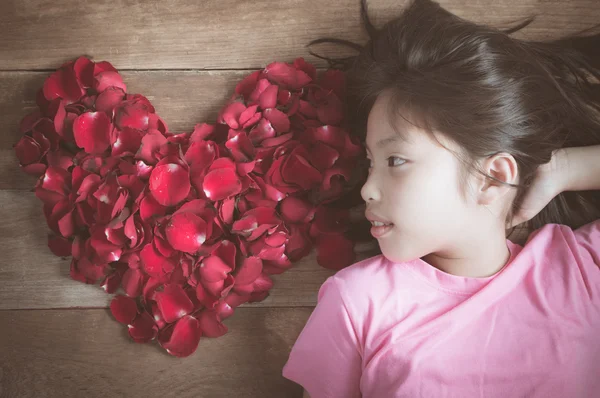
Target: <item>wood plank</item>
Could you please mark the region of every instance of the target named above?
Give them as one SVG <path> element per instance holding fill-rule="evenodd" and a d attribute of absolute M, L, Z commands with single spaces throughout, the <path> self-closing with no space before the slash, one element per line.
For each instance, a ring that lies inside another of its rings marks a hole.
<path fill-rule="evenodd" d="M 70 260 L 57 257 L 51 253 L 47 246 L 47 234 L 50 230 L 47 226 L 40 201 L 31 192 L 17 191 L 0 191 L 0 252 L 2 256 L 0 263 L 0 309 L 37 309 L 81 307 L 90 308 L 107 308 L 113 295 L 106 294 L 98 285 L 88 285 L 71 279 L 69 275 Z M 270 296 L 260 303 L 243 304 L 250 307 L 292 307 L 316 305 L 316 300 L 319 287 L 333 271 L 322 268 L 317 263 L 314 251 L 281 275 L 273 275 L 274 285 Z M 357 246 L 357 254 L 359 259 L 365 258 L 372 245 Z"/>
<path fill-rule="evenodd" d="M 256 308 L 239 308 L 233 316 L 224 321 L 230 332 L 217 339 L 202 338 L 195 354 L 182 359 L 171 356 L 155 342 L 147 344 L 137 344 L 130 339 L 124 326 L 116 322 L 108 310 L 58 310 L 0 311 L 0 392 L 0 396 L 25 398 L 46 397 L 208 397 L 213 398 L 302 397 L 302 388 L 280 375 L 293 344 L 311 313 L 311 308 L 280 308 L 276 309 Z"/>
<path fill-rule="evenodd" d="M 359 0 L 340 0 L 329 2 L 314 0 L 241 1 L 237 0 L 180 0 L 176 1 L 144 0 L 82 2 L 74 0 L 5 0 L 0 5 L 0 70 L 54 69 L 65 61 L 85 53 L 97 60 L 110 60 L 118 69 L 222 69 L 259 68 L 274 60 L 291 60 L 300 55 L 324 65 L 309 55 L 305 45 L 311 40 L 326 36 L 343 38 L 357 42 L 364 42 L 366 38 L 359 21 Z M 572 32 L 597 23 L 600 18 L 600 5 L 596 0 L 479 0 L 474 2 L 461 0 L 439 0 L 443 6 L 460 16 L 477 22 L 497 25 L 535 14 L 540 18 L 526 31 L 530 38 L 540 38 L 563 32 Z M 370 0 L 371 14 L 377 27 L 398 14 L 407 0 Z M 326 48 L 326 53 L 333 56 L 343 56 L 351 53 L 338 47 Z"/>

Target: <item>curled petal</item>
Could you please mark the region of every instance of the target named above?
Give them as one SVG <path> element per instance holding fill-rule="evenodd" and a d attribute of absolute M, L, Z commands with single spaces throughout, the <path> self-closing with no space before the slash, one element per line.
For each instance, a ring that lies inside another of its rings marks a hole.
<path fill-rule="evenodd" d="M 282 167 L 281 174 L 285 182 L 295 184 L 306 190 L 310 189 L 321 183 L 323 177 L 321 173 L 313 166 L 308 161 L 308 160 L 299 153 L 291 153 Z"/>
<path fill-rule="evenodd" d="M 225 107 L 221 112 L 218 118 L 219 123 L 226 123 L 229 127 L 233 129 L 237 129 L 240 127 L 239 120 L 240 115 L 246 110 L 246 106 L 240 102 L 233 102 Z"/>
<path fill-rule="evenodd" d="M 137 94 L 132 98 L 123 102 L 114 110 L 115 116 L 115 123 L 119 129 L 123 129 L 124 127 L 128 127 L 144 131 L 148 130 L 150 119 L 149 114 L 155 112 L 154 108 L 148 100 L 142 95 Z"/>
<path fill-rule="evenodd" d="M 146 343 L 151 341 L 155 339 L 157 335 L 158 331 L 158 327 L 156 323 L 152 317 L 147 312 L 143 312 L 137 316 L 135 320 L 129 326 L 129 334 L 135 342 L 140 343 Z"/>
<path fill-rule="evenodd" d="M 85 90 L 80 85 L 77 79 L 77 77 L 72 65 L 65 65 L 48 77 L 44 83 L 43 88 L 44 97 L 48 100 L 59 98 L 65 99 L 67 103 L 72 103 L 77 101 L 85 94 Z"/>
<path fill-rule="evenodd" d="M 121 89 L 125 93 L 127 90 L 122 78 L 118 72 L 110 71 L 106 71 L 100 73 L 95 76 L 94 89 L 100 93 L 101 93 L 107 89 L 113 87 Z"/>
<path fill-rule="evenodd" d="M 209 256 L 201 261 L 200 266 L 200 273 L 202 280 L 211 283 L 218 282 L 223 280 L 227 277 L 228 273 L 232 271 L 232 268 L 224 262 L 220 257 L 216 256 Z"/>
<path fill-rule="evenodd" d="M 200 313 L 199 321 L 200 323 L 200 329 L 202 330 L 202 334 L 207 337 L 219 337 L 227 333 L 228 329 L 221 321 L 216 311 L 212 310 L 205 310 Z"/>
<path fill-rule="evenodd" d="M 243 95 L 244 97 L 248 97 L 252 92 L 257 84 L 258 78 L 260 75 L 261 71 L 255 71 L 247 76 L 241 81 L 237 84 L 235 89 L 235 93 Z"/>
<path fill-rule="evenodd" d="M 122 102 L 125 96 L 125 92 L 121 88 L 117 87 L 109 87 L 97 96 L 95 103 L 95 107 L 97 111 L 104 112 L 108 114 L 112 114 L 112 110 L 119 104 Z"/>
<path fill-rule="evenodd" d="M 269 80 L 285 88 L 297 90 L 303 87 L 312 81 L 311 77 L 307 75 L 304 71 L 296 69 L 296 68 L 286 63 L 279 62 L 275 62 L 266 66 L 264 72 Z"/>
<path fill-rule="evenodd" d="M 186 316 L 178 320 L 176 324 L 160 333 L 158 340 L 162 347 L 165 348 L 168 353 L 177 357 L 187 357 L 196 351 L 200 339 L 202 335 L 202 331 L 198 320 L 192 316 Z"/>
<path fill-rule="evenodd" d="M 137 159 L 141 159 L 147 164 L 153 165 L 157 163 L 156 153 L 160 151 L 160 148 L 168 142 L 167 138 L 158 130 L 150 129 L 143 137 L 138 151 L 135 157 Z"/>

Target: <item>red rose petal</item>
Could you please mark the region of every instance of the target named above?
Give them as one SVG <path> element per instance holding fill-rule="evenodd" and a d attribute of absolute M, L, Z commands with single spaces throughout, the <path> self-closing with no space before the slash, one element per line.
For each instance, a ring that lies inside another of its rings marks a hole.
<path fill-rule="evenodd" d="M 297 90 L 303 87 L 312 81 L 311 77 L 307 75 L 304 71 L 295 68 L 286 63 L 279 62 L 275 62 L 266 66 L 264 71 L 269 80 L 278 84 L 286 88 Z"/>
<path fill-rule="evenodd" d="M 210 125 L 206 123 L 200 123 L 195 125 L 194 130 L 191 135 L 189 139 L 190 143 L 203 141 L 208 139 L 210 135 L 214 132 L 214 125 Z"/>
<path fill-rule="evenodd" d="M 279 89 L 277 85 L 271 85 L 265 89 L 262 93 L 259 98 L 259 104 L 261 109 L 265 110 L 271 108 L 275 108 L 277 105 L 277 98 Z"/>
<path fill-rule="evenodd" d="M 32 137 L 28 136 L 23 136 L 14 146 L 15 151 L 21 165 L 28 165 L 36 162 L 40 160 L 41 154 L 41 147 Z"/>
<path fill-rule="evenodd" d="M 124 101 L 114 110 L 115 116 L 115 123 L 119 129 L 123 129 L 124 127 L 128 127 L 144 131 L 149 129 L 150 118 L 149 114 L 155 112 L 154 108 L 148 100 L 148 99 L 139 94 L 135 94 L 131 99 Z"/>
<path fill-rule="evenodd" d="M 43 86 L 43 94 L 46 99 L 51 100 L 58 98 L 65 99 L 67 103 L 72 103 L 77 101 L 85 94 L 85 90 L 80 86 L 76 75 L 72 65 L 68 66 L 63 66 L 46 79 Z"/>
<path fill-rule="evenodd" d="M 214 308 L 219 300 L 216 296 L 212 295 L 200 282 L 196 287 L 196 296 L 199 302 L 207 308 Z"/>
<path fill-rule="evenodd" d="M 123 130 L 117 131 L 116 137 L 116 141 L 112 145 L 112 156 L 131 155 L 135 155 L 138 151 L 141 145 L 142 139 L 142 133 L 138 130 L 125 127 Z"/>
<path fill-rule="evenodd" d="M 101 288 L 105 290 L 106 293 L 111 294 L 115 293 L 118 289 L 121 284 L 122 278 L 122 274 L 116 271 L 105 277 L 101 284 Z"/>
<path fill-rule="evenodd" d="M 157 336 L 158 332 L 158 327 L 156 323 L 152 317 L 146 312 L 141 313 L 143 314 L 139 314 L 129 327 L 128 331 L 133 340 L 138 343 L 146 343 L 152 341 Z"/>
<path fill-rule="evenodd" d="M 317 261 L 322 267 L 334 270 L 339 270 L 354 263 L 356 258 L 354 250 L 354 243 L 341 234 L 323 234 L 318 237 L 316 248 L 317 248 Z"/>
<path fill-rule="evenodd" d="M 213 169 L 205 176 L 203 183 L 203 189 L 205 196 L 214 201 L 222 200 L 241 192 L 242 186 L 241 182 L 235 170 L 227 168 Z"/>
<path fill-rule="evenodd" d="M 328 125 L 337 125 L 341 123 L 344 117 L 343 109 L 343 105 L 339 98 L 332 92 L 331 92 L 319 101 L 319 105 L 317 108 L 317 114 L 318 118 L 323 124 Z"/>
<path fill-rule="evenodd" d="M 219 215 L 224 223 L 230 225 L 233 221 L 234 212 L 235 208 L 235 198 L 230 198 L 222 201 L 219 210 Z"/>
<path fill-rule="evenodd" d="M 169 141 L 167 139 L 160 131 L 151 129 L 147 131 L 143 138 L 139 150 L 134 158 L 144 160 L 145 163 L 153 165 L 157 163 L 155 155 L 160 149 L 164 145 Z"/>
<path fill-rule="evenodd" d="M 200 266 L 200 275 L 203 280 L 207 282 L 212 283 L 218 282 L 223 280 L 227 277 L 228 273 L 232 271 L 232 268 L 223 261 L 220 257 L 216 256 L 209 256 L 201 261 Z"/>
<path fill-rule="evenodd" d="M 118 105 L 122 102 L 125 96 L 125 92 L 121 88 L 117 87 L 109 87 L 97 96 L 95 103 L 95 108 L 97 111 L 104 112 L 108 114 L 112 114 L 112 110 Z"/>
<path fill-rule="evenodd" d="M 275 137 L 277 133 L 268 119 L 262 117 L 256 126 L 254 126 L 248 135 L 249 138 L 254 145 L 258 145 L 266 139 Z"/>
<path fill-rule="evenodd" d="M 156 166 L 151 174 L 149 184 L 151 193 L 158 203 L 164 206 L 172 206 L 177 204 L 187 197 L 191 188 L 189 171 L 177 164 L 173 163 L 169 163 Z"/>
<path fill-rule="evenodd" d="M 244 97 L 248 97 L 254 89 L 258 80 L 259 74 L 260 76 L 261 71 L 255 71 L 247 76 L 241 81 L 237 84 L 235 89 L 235 93 L 243 95 Z"/>
<path fill-rule="evenodd" d="M 73 124 L 73 131 L 76 144 L 87 152 L 93 154 L 101 154 L 110 146 L 110 134 L 112 129 L 112 125 L 108 116 L 103 112 L 87 112 L 77 117 Z"/>
<path fill-rule="evenodd" d="M 228 329 L 221 321 L 218 316 L 217 312 L 213 310 L 205 310 L 200 313 L 199 322 L 200 328 L 204 336 L 209 337 L 219 337 L 227 333 Z"/>
<path fill-rule="evenodd" d="M 132 323 L 136 317 L 138 313 L 137 305 L 135 300 L 133 298 L 121 295 L 116 295 L 118 296 L 114 297 L 110 304 L 110 309 L 113 315 L 118 322 L 128 325 Z"/>
<path fill-rule="evenodd" d="M 262 260 L 257 257 L 249 257 L 245 258 L 241 265 L 236 271 L 235 277 L 235 281 L 241 285 L 251 283 L 261 274 L 262 270 Z"/>
<path fill-rule="evenodd" d="M 95 67 L 94 62 L 84 56 L 80 56 L 75 62 L 73 66 L 77 79 L 82 87 L 87 88 L 92 87 L 93 83 L 93 76 Z"/>
<path fill-rule="evenodd" d="M 191 313 L 194 309 L 193 303 L 180 285 L 167 284 L 164 288 L 163 292 L 156 291 L 154 295 L 154 299 L 157 303 L 159 309 L 165 322 L 171 323 Z"/>
<path fill-rule="evenodd" d="M 288 223 L 292 223 L 309 222 L 311 221 L 315 211 L 315 207 L 307 201 L 293 196 L 289 196 L 281 201 L 280 210 L 283 220 Z"/>
<path fill-rule="evenodd" d="M 287 115 L 279 110 L 275 108 L 272 108 L 263 110 L 263 116 L 270 122 L 273 127 L 279 134 L 283 134 L 288 132 L 290 128 L 290 121 Z"/>
<path fill-rule="evenodd" d="M 147 223 L 151 218 L 155 217 L 160 217 L 166 214 L 167 208 L 156 201 L 152 195 L 146 195 L 142 200 L 140 204 L 140 217 Z"/>
<path fill-rule="evenodd" d="M 321 142 L 317 142 L 311 149 L 310 158 L 312 164 L 318 169 L 323 172 L 333 166 L 340 156 L 339 152 L 333 148 Z"/>
<path fill-rule="evenodd" d="M 296 68 L 303 71 L 314 80 L 317 76 L 317 72 L 315 66 L 305 61 L 304 57 L 299 57 L 294 60 L 293 65 Z"/>
<path fill-rule="evenodd" d="M 282 166 L 281 175 L 286 182 L 295 184 L 305 190 L 308 190 L 320 184 L 322 180 L 322 176 L 320 172 L 308 162 L 309 161 L 299 154 L 294 153 L 290 155 Z"/>
<path fill-rule="evenodd" d="M 123 276 L 121 281 L 121 285 L 126 294 L 131 297 L 136 297 L 140 295 L 142 291 L 143 283 L 144 279 L 142 271 L 138 269 L 128 269 Z"/>
<path fill-rule="evenodd" d="M 286 253 L 291 261 L 296 261 L 309 254 L 312 248 L 312 242 L 308 233 L 309 226 L 305 224 L 299 225 L 289 225 L 289 238 L 286 247 Z"/>
<path fill-rule="evenodd" d="M 244 131 L 239 132 L 235 132 L 227 141 L 225 145 L 230 151 L 233 158 L 236 162 L 250 162 L 254 158 L 255 154 L 255 150 L 250 140 Z"/>
<path fill-rule="evenodd" d="M 55 236 L 48 236 L 48 246 L 54 255 L 61 257 L 66 257 L 71 255 L 72 245 L 71 241 L 65 237 Z"/>
<path fill-rule="evenodd" d="M 126 85 L 124 83 L 122 78 L 118 72 L 110 71 L 106 71 L 100 73 L 95 76 L 94 87 L 100 94 L 107 89 L 113 87 L 118 88 L 125 92 L 127 91 Z"/>
<path fill-rule="evenodd" d="M 239 119 L 239 125 L 240 125 L 244 128 L 248 127 L 248 123 L 251 123 L 251 120 L 255 120 L 257 121 L 259 120 L 255 117 L 258 113 L 260 119 L 260 114 L 261 113 L 257 112 L 258 106 L 258 105 L 252 105 L 248 107 L 240 114 Z"/>
<path fill-rule="evenodd" d="M 225 107 L 221 112 L 218 118 L 219 123 L 226 123 L 230 128 L 235 129 L 239 129 L 239 118 L 242 113 L 246 110 L 246 106 L 240 102 L 233 102 Z"/>
<path fill-rule="evenodd" d="M 165 348 L 168 353 L 177 357 L 186 357 L 195 352 L 199 343 L 202 333 L 199 321 L 192 316 L 187 316 L 180 319 L 173 327 L 166 330 L 159 335 L 159 341 L 162 347 Z"/>
<path fill-rule="evenodd" d="M 194 214 L 188 212 L 184 212 L 173 215 L 167 225 L 165 230 L 168 241 L 174 249 L 190 253 L 195 253 L 206 240 L 206 236 L 207 226 L 204 220 Z"/>

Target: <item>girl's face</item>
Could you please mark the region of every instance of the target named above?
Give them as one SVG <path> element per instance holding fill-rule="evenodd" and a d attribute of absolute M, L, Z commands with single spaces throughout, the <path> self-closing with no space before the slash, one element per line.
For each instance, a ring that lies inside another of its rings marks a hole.
<path fill-rule="evenodd" d="M 386 111 L 387 97 L 381 94 L 375 103 L 368 117 L 366 143 L 370 167 L 368 179 L 360 192 L 366 203 L 366 217 L 372 221 L 380 221 L 391 225 L 383 227 L 372 227 L 371 231 L 378 240 L 382 253 L 393 262 L 404 262 L 423 257 L 432 253 L 451 253 L 459 238 L 463 244 L 469 239 L 469 231 L 476 231 L 478 210 L 474 201 L 467 192 L 462 196 L 460 190 L 460 164 L 458 159 L 427 133 L 400 118 L 396 126 L 407 139 L 401 138 L 392 128 Z M 456 149 L 439 135 L 439 140 L 447 147 Z"/>

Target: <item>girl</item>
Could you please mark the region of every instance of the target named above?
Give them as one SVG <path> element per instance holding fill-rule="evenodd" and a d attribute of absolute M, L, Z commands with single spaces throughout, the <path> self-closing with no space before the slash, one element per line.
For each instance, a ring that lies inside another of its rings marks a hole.
<path fill-rule="evenodd" d="M 367 149 L 370 172 L 361 192 L 381 254 L 357 263 L 328 278 L 319 290 L 317 305 L 292 350 L 282 375 L 302 385 L 311 398 L 470 397 L 600 397 L 600 196 L 600 56 L 600 35 L 575 37 L 549 42 L 532 42 L 509 37 L 532 20 L 506 32 L 464 21 L 429 0 L 415 0 L 400 16 L 377 31 L 368 20 L 364 0 L 361 11 L 371 39 L 352 62 L 348 75 L 348 102 Z M 508 230 L 521 222 L 534 231 L 523 246 L 506 239 Z"/>

